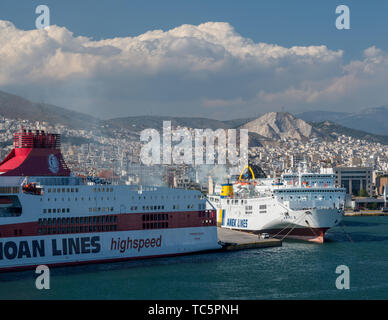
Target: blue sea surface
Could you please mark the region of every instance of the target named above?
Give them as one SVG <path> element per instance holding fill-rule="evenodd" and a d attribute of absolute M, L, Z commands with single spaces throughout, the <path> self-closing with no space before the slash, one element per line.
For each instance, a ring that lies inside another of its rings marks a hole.
<path fill-rule="evenodd" d="M 284 241 L 282 247 L 262 249 L 253 249 L 240 251 L 199 254 L 170 258 L 160 258 L 147 260 L 57 268 L 51 268 L 50 290 L 38 290 L 35 286 L 36 275 L 34 270 L 0 274 L 0 299 L 388 299 L 388 217 L 346 217 L 343 222 L 345 228 L 335 227 L 327 232 L 327 240 L 323 245 L 293 241 Z M 336 288 L 336 267 L 344 264 L 350 269 L 350 290 L 340 290 Z"/>

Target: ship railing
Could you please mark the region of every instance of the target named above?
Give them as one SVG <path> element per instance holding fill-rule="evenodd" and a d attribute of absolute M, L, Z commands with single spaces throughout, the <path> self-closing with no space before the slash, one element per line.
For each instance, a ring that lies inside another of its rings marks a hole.
<path fill-rule="evenodd" d="M 323 209 L 341 209 L 341 206 L 337 207 L 329 206 L 330 207 L 326 206 L 316 206 L 312 207 L 290 207 L 290 209 L 295 210 L 306 210 Z"/>

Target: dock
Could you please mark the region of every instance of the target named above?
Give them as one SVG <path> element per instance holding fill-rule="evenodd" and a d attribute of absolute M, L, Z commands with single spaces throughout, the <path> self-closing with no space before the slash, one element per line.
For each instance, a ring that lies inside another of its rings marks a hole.
<path fill-rule="evenodd" d="M 375 211 L 369 210 L 371 211 L 360 211 L 356 212 L 350 211 L 346 211 L 344 214 L 344 216 L 388 216 L 388 212 L 384 212 L 376 210 Z"/>
<path fill-rule="evenodd" d="M 262 248 L 277 247 L 282 246 L 282 241 L 278 239 L 271 238 L 267 239 L 260 239 L 258 235 L 241 231 L 223 228 L 218 227 L 217 230 L 218 235 L 218 239 L 223 245 L 222 250 L 230 251 L 231 250 L 240 250 L 258 248 Z"/>

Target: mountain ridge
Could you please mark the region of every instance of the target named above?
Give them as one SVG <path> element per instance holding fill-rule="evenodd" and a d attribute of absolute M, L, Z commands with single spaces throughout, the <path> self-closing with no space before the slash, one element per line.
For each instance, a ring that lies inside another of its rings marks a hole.
<path fill-rule="evenodd" d="M 178 126 L 201 129 L 248 129 L 250 133 L 250 145 L 279 141 L 288 138 L 298 139 L 302 141 L 311 138 L 334 139 L 338 133 L 369 141 L 388 144 L 388 135 L 371 133 L 364 130 L 360 127 L 354 128 L 345 126 L 335 121 L 330 120 L 316 121 L 322 118 L 340 119 L 344 117 L 354 119 L 362 115 L 339 112 L 315 111 L 303 113 L 301 118 L 288 112 L 270 112 L 256 118 L 243 118 L 231 120 L 221 120 L 198 117 L 154 116 L 131 116 L 102 120 L 86 114 L 49 104 L 36 103 L 15 95 L 0 91 L 0 115 L 12 119 L 19 119 L 35 121 L 46 121 L 51 124 L 62 124 L 72 129 L 98 129 L 107 134 L 112 134 L 114 130 L 124 130 L 137 134 L 147 128 L 161 129 L 164 121 L 171 121 L 173 128 Z M 373 118 L 376 111 L 384 114 L 388 110 L 387 106 L 366 109 L 366 117 Z M 304 120 L 307 118 L 315 121 Z M 388 120 L 384 125 L 388 126 Z"/>
<path fill-rule="evenodd" d="M 0 115 L 7 118 L 14 119 L 25 119 L 33 121 L 45 121 L 52 124 L 56 124 L 60 123 L 69 127 L 69 128 L 80 129 L 84 128 L 88 126 L 94 127 L 99 123 L 99 119 L 86 114 L 49 104 L 32 102 L 19 96 L 1 91 L 0 92 Z"/>
<path fill-rule="evenodd" d="M 296 114 L 296 116 L 306 121 L 313 122 L 318 122 L 331 121 L 352 129 L 366 131 L 378 135 L 388 135 L 388 106 L 376 107 L 366 108 L 359 111 L 350 113 L 325 111 L 320 110 L 314 111 L 310 111 Z"/>

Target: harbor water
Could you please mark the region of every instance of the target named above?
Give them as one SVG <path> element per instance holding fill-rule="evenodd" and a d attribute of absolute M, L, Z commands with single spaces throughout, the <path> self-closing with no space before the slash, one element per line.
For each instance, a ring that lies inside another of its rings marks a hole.
<path fill-rule="evenodd" d="M 388 217 L 378 216 L 376 217 L 345 217 L 343 223 L 344 227 L 335 227 L 327 232 L 327 240 L 323 245 L 293 241 L 285 241 L 281 247 L 214 253 L 199 254 L 170 258 L 165 258 L 51 269 L 50 290 L 39 290 L 35 288 L 36 270 L 0 274 L 0 299 L 388 299 Z M 340 265 L 346 265 L 350 271 L 350 290 L 340 290 L 336 288 L 336 268 Z"/>

